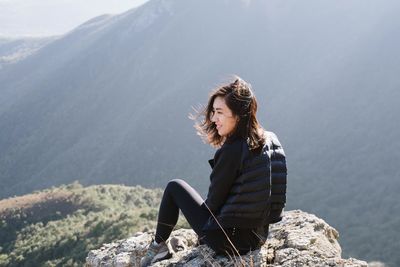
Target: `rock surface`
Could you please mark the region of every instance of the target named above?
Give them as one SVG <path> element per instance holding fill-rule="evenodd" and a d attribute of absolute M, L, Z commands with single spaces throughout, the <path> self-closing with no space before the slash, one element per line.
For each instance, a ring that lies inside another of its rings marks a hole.
<path fill-rule="evenodd" d="M 217 256 L 207 245 L 197 245 L 197 236 L 193 230 L 183 229 L 173 231 L 168 243 L 173 253 L 173 257 L 153 264 L 154 267 L 169 266 L 247 266 L 346 266 L 350 267 L 361 266 L 369 266 L 366 262 L 351 258 L 347 259 L 341 259 L 341 248 L 338 242 L 339 234 L 334 228 L 330 226 L 323 220 L 311 214 L 298 210 L 286 211 L 282 222 L 271 225 L 269 234 L 266 244 L 259 250 L 253 251 L 238 258 L 229 258 L 222 256 Z M 134 266 L 139 266 L 140 259 L 145 253 L 154 232 L 146 233 L 139 232 L 132 237 L 109 244 L 105 244 L 99 249 L 90 251 L 86 260 L 86 267 L 113 266 L 123 267 Z"/>

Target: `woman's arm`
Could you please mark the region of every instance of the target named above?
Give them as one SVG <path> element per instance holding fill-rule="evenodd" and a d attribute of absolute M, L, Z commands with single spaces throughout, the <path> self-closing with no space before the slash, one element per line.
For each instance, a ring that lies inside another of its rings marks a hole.
<path fill-rule="evenodd" d="M 237 177 L 240 167 L 240 163 L 242 150 L 240 142 L 234 142 L 234 143 L 224 146 L 216 152 L 214 159 L 214 166 L 210 178 L 211 182 L 205 202 L 212 212 L 216 215 L 226 200 L 232 185 Z"/>

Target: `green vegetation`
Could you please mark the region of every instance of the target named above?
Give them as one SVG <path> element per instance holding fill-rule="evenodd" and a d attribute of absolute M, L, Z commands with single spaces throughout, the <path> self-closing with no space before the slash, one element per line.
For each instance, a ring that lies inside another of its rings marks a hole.
<path fill-rule="evenodd" d="M 100 247 L 104 243 L 108 243 L 120 239 L 127 238 L 137 231 L 147 231 L 155 228 L 159 204 L 162 196 L 162 190 L 158 189 L 154 190 L 146 189 L 140 186 L 130 187 L 119 185 L 99 185 L 87 187 L 82 187 L 78 182 L 71 184 L 49 189 L 20 197 L 0 201 L 0 266 L 82 266 L 89 251 Z M 189 226 L 182 215 L 176 228 Z"/>

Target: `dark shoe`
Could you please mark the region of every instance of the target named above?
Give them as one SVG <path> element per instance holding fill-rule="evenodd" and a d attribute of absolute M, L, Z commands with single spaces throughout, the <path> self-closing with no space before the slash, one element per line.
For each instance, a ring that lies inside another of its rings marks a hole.
<path fill-rule="evenodd" d="M 145 255 L 142 259 L 141 258 L 140 265 L 142 267 L 146 267 L 158 261 L 165 259 L 171 258 L 172 254 L 169 250 L 168 245 L 164 242 L 159 243 L 161 244 L 154 244 L 152 240 Z"/>

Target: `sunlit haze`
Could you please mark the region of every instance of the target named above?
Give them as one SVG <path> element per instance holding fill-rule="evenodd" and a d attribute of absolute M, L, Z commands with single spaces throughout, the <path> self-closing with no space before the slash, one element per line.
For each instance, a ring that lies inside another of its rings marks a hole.
<path fill-rule="evenodd" d="M 73 0 L 0 0 L 0 37 L 38 36 L 46 36 L 63 34 L 74 28 L 80 24 L 96 16 L 104 14 L 110 14 L 121 13 L 144 3 L 148 0 L 118 0 L 114 1 L 102 0 L 87 0 L 83 1 Z"/>

